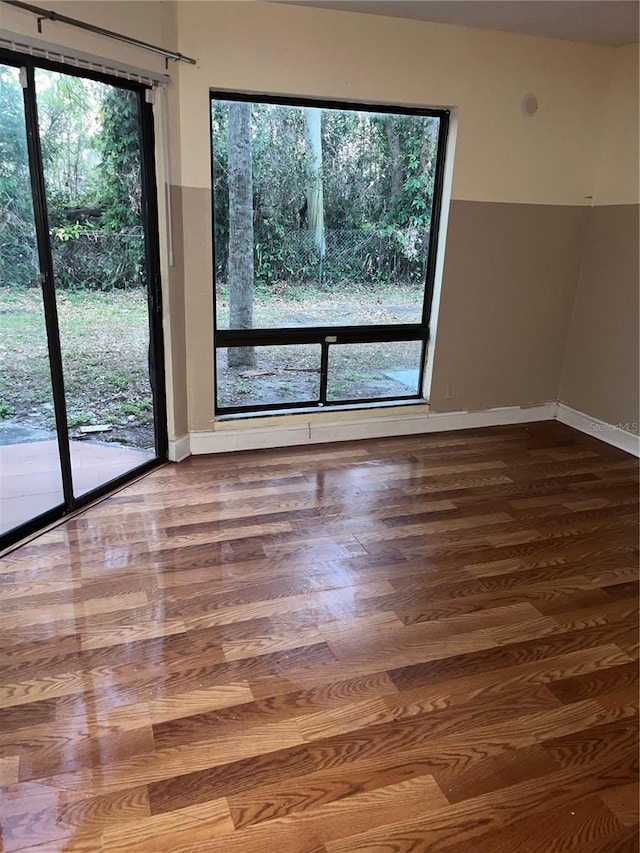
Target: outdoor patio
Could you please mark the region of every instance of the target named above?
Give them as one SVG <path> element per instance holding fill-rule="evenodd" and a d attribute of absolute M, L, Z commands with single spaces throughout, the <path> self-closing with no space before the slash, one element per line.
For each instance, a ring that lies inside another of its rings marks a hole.
<path fill-rule="evenodd" d="M 57 441 L 52 439 L 21 443 L 0 445 L 0 536 L 5 533 L 62 503 L 62 484 Z M 70 445 L 75 497 L 81 496 L 156 457 L 152 452 L 100 442 L 71 440 Z"/>

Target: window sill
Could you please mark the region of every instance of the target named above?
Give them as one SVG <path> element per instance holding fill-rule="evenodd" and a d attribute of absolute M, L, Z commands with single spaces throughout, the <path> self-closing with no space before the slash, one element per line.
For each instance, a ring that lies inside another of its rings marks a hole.
<path fill-rule="evenodd" d="M 330 413 L 341 412 L 368 411 L 386 409 L 393 409 L 413 407 L 417 406 L 422 407 L 428 406 L 428 400 L 422 398 L 403 400 L 345 404 L 322 407 L 294 408 L 286 408 L 255 412 L 242 412 L 223 414 L 214 417 L 214 422 L 218 423 L 260 419 L 286 416 L 288 418 L 303 415 L 313 414 L 322 416 Z"/>

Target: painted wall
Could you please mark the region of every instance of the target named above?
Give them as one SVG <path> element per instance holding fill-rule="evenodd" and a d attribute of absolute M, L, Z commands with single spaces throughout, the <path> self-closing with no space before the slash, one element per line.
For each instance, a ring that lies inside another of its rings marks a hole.
<path fill-rule="evenodd" d="M 561 383 L 560 400 L 573 408 L 637 434 L 640 408 L 639 343 L 639 229 L 638 46 L 629 46 L 616 51 L 596 185 L 596 205 L 590 213 L 580 276 L 567 345 Z"/>
<path fill-rule="evenodd" d="M 556 400 L 562 362 L 580 266 L 580 257 L 590 208 L 574 206 L 455 201 L 451 203 L 430 403 L 434 411 L 480 410 L 495 407 L 534 404 Z M 446 399 L 447 385 L 455 386 L 456 398 Z"/>
<path fill-rule="evenodd" d="M 181 68 L 181 130 L 190 147 L 183 154 L 183 185 L 210 188 L 208 117 L 201 106 L 210 87 L 338 99 L 460 108 L 452 198 L 479 201 L 573 205 L 590 204 L 600 141 L 597 127 L 602 123 L 612 49 L 457 27 L 319 9 L 250 2 L 197 2 L 178 0 L 180 50 L 198 57 L 198 66 Z M 533 119 L 524 117 L 519 108 L 523 96 L 533 91 L 540 100 L 540 110 Z"/>
<path fill-rule="evenodd" d="M 639 115 L 639 54 L 638 45 L 631 45 L 616 49 L 607 101 L 603 136 L 600 151 L 595 198 L 595 205 L 609 205 L 638 204 L 640 200 Z"/>
<path fill-rule="evenodd" d="M 189 421 L 191 430 L 217 429 L 213 419 L 213 352 L 210 230 L 211 220 L 207 94 L 213 88 L 452 108 L 456 113 L 457 131 L 451 211 L 431 392 L 431 410 L 440 411 L 520 405 L 556 399 L 562 360 L 578 272 L 577 252 L 586 226 L 584 211 L 593 194 L 613 49 L 325 10 L 247 3 L 180 1 L 177 8 L 180 49 L 199 58 L 198 67 L 180 69 L 180 124 L 183 142 L 182 170 L 185 225 L 185 270 Z M 538 113 L 530 119 L 519 109 L 524 94 L 534 92 L 541 103 Z M 457 386 L 456 399 L 445 400 L 446 383 Z"/>

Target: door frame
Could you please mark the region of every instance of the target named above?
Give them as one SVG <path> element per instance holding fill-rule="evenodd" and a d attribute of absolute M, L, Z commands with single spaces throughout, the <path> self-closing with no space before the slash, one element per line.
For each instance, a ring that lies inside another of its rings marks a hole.
<path fill-rule="evenodd" d="M 153 100 L 146 95 L 154 90 L 145 83 L 121 79 L 102 72 L 77 68 L 58 62 L 0 48 L 0 64 L 26 70 L 26 78 L 23 82 L 24 111 L 30 176 L 48 351 L 63 489 L 63 503 L 0 535 L 0 551 L 90 503 L 167 461 L 168 443 L 160 255 L 157 186 L 155 166 L 155 144 Z M 147 277 L 147 299 L 149 326 L 149 378 L 152 391 L 156 457 L 78 497 L 74 496 L 62 359 L 44 173 L 40 140 L 35 75 L 36 69 L 50 70 L 67 75 L 93 80 L 137 93 L 139 108 L 139 130 L 141 161 L 141 208 L 145 242 L 145 258 Z"/>

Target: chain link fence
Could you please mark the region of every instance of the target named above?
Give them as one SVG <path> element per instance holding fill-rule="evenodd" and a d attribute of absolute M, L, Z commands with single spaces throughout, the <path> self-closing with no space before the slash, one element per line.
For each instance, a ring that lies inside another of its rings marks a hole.
<path fill-rule="evenodd" d="M 428 228 L 408 227 L 404 229 L 366 230 L 326 229 L 325 234 L 325 252 L 322 258 L 311 233 L 303 229 L 270 231 L 259 228 L 254 229 L 254 272 L 257 281 L 267 284 L 282 282 L 301 284 L 312 281 L 320 282 L 327 287 L 348 281 L 366 284 L 390 283 L 412 284 L 424 282 L 430 237 Z M 227 277 L 227 245 L 225 239 L 217 239 L 216 244 L 217 280 L 225 282 Z"/>
<path fill-rule="evenodd" d="M 276 282 L 303 284 L 314 280 L 329 288 L 347 281 L 368 284 L 392 283 L 413 284 L 424 282 L 429 244 L 429 228 L 410 227 L 405 229 L 373 230 L 325 230 L 325 254 L 323 258 L 310 232 L 300 229 L 270 233 L 256 228 L 254 232 L 254 269 L 256 280 L 267 285 Z M 142 226 L 122 231 L 84 230 L 76 236 L 52 232 L 51 244 L 57 288 L 74 290 L 111 291 L 145 286 L 145 242 Z M 38 285 L 38 257 L 34 229 L 16 217 L 14 221 L 0 218 L 0 285 L 29 287 Z M 227 241 L 216 240 L 216 260 L 218 280 L 225 281 L 227 276 Z"/>
<path fill-rule="evenodd" d="M 34 287 L 39 284 L 39 266 L 35 230 L 33 226 L 14 214 L 9 210 L 0 210 L 0 286 Z"/>
<path fill-rule="evenodd" d="M 326 232 L 326 249 L 320 278 L 328 283 L 338 283 L 347 280 L 368 283 L 392 282 L 406 284 L 415 283 L 424 279 L 428 249 L 429 231 L 425 228 L 409 228 L 405 229 L 391 229 L 387 232 L 354 230 L 331 230 Z"/>
<path fill-rule="evenodd" d="M 66 232 L 61 238 L 54 230 L 50 236 L 56 286 L 62 289 L 99 291 L 124 290 L 146 286 L 144 230 L 140 226 L 120 232 L 112 232 L 100 230 L 84 230 L 76 236 L 69 236 Z M 0 286 L 33 287 L 39 285 L 39 269 L 36 237 L 33 227 L 17 217 L 0 219 Z"/>

